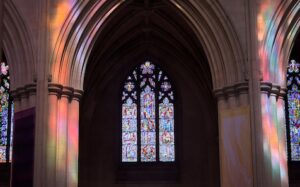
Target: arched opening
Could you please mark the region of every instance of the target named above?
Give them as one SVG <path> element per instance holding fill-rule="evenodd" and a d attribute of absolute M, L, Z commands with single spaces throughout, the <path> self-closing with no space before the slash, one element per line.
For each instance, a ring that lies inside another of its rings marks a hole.
<path fill-rule="evenodd" d="M 79 186 L 121 186 L 125 183 L 138 181 L 146 186 L 154 186 L 150 182 L 156 181 L 164 186 L 163 183 L 177 183 L 181 186 L 219 186 L 219 169 L 217 104 L 212 92 L 212 79 L 209 66 L 201 45 L 194 33 L 182 15 L 173 7 L 166 2 L 154 1 L 147 1 L 141 2 L 135 1 L 123 5 L 107 20 L 100 33 L 90 55 L 86 70 L 84 84 L 84 94 L 80 108 L 79 151 Z M 158 171 L 159 174 L 147 171 L 142 165 L 140 170 L 146 174 L 139 178 L 132 178 L 136 173 L 127 173 L 120 180 L 119 176 L 120 170 L 120 132 L 121 117 L 120 113 L 122 105 L 119 98 L 122 93 L 123 83 L 130 71 L 139 64 L 147 60 L 155 62 L 168 72 L 174 83 L 177 95 L 177 114 L 175 118 L 178 131 L 178 142 L 176 150 L 178 151 L 178 161 L 176 165 L 177 172 L 171 173 L 166 170 Z"/>

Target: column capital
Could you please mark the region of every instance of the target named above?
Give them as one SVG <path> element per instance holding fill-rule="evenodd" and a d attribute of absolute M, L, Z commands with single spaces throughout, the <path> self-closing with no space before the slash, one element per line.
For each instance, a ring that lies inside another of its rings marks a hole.
<path fill-rule="evenodd" d="M 214 92 L 215 97 L 219 98 L 218 99 L 224 98 L 228 99 L 226 98 L 237 95 L 244 94 L 248 93 L 248 82 L 239 82 L 241 83 L 232 84 L 234 85 L 225 86 L 222 88 L 215 89 L 213 92 Z"/>
<path fill-rule="evenodd" d="M 63 86 L 60 84 L 49 83 L 48 86 L 48 90 L 50 95 L 55 95 L 60 96 L 62 92 Z"/>
<path fill-rule="evenodd" d="M 286 88 L 276 84 L 274 84 L 270 82 L 261 82 L 260 85 L 261 92 L 265 94 L 270 95 L 277 97 L 281 97 L 281 98 L 285 97 L 287 90 Z"/>
<path fill-rule="evenodd" d="M 54 94 L 58 96 L 59 97 L 66 97 L 70 100 L 74 99 L 80 101 L 82 97 L 84 91 L 77 89 L 72 88 L 74 87 L 64 86 L 60 84 L 50 83 L 48 85 L 48 90 L 50 95 Z"/>
<path fill-rule="evenodd" d="M 28 97 L 30 95 L 32 95 L 36 93 L 36 84 L 34 83 L 30 83 L 32 84 L 26 84 L 25 86 L 19 87 L 14 90 L 10 91 L 11 94 L 14 99 L 19 100 L 17 99 Z"/>

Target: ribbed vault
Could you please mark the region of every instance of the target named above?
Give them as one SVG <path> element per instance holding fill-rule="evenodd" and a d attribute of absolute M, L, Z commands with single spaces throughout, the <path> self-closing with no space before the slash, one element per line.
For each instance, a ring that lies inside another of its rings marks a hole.
<path fill-rule="evenodd" d="M 149 60 L 158 61 L 166 66 L 171 67 L 180 64 L 199 81 L 199 85 L 208 90 L 212 90 L 211 77 L 207 60 L 204 54 L 203 49 L 194 33 L 186 23 L 184 19 L 172 8 L 167 4 L 160 1 L 150 3 L 146 1 L 142 3 L 136 2 L 125 5 L 110 19 L 106 22 L 108 23 L 102 31 L 97 40 L 91 54 L 87 69 L 85 80 L 90 86 L 92 80 L 98 82 L 108 76 L 107 72 L 117 64 L 121 63 L 131 64 L 132 67 L 144 60 Z M 97 80 L 93 79 L 97 73 Z M 201 80 L 199 77 L 201 74 Z"/>

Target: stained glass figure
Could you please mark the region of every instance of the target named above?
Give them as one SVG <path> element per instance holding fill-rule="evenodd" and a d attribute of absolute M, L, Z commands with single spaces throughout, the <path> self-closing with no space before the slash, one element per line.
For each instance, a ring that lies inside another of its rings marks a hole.
<path fill-rule="evenodd" d="M 300 103 L 299 76 L 299 69 L 300 65 L 295 60 L 291 60 L 291 61 L 288 67 L 287 80 L 287 88 L 288 86 L 287 98 L 288 106 L 287 104 L 288 110 L 289 128 L 290 134 L 290 146 L 291 152 L 290 156 L 292 161 L 300 161 Z"/>
<path fill-rule="evenodd" d="M 174 95 L 171 84 L 168 77 L 159 67 L 148 61 L 146 61 L 134 70 L 127 78 L 124 84 L 124 88 L 122 94 L 122 162 L 174 162 L 175 158 L 174 107 Z"/>
<path fill-rule="evenodd" d="M 10 87 L 9 75 L 8 66 L 5 62 L 1 62 L 0 69 L 0 122 L 0 163 L 6 163 L 11 161 L 12 141 L 12 129 L 13 113 L 12 115 L 13 111 L 12 99 L 11 99 L 9 91 Z"/>

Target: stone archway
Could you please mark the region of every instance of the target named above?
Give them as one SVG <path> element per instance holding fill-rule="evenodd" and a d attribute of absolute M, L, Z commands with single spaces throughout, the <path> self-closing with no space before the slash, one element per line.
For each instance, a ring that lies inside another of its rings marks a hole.
<path fill-rule="evenodd" d="M 153 186 L 153 184 L 147 184 L 150 180 L 167 183 L 175 183 L 179 186 L 219 186 L 219 173 L 218 142 L 217 103 L 212 92 L 213 88 L 211 75 L 209 66 L 201 45 L 197 41 L 196 37 L 183 18 L 169 4 L 161 2 L 153 3 L 132 3 L 120 7 L 118 12 L 114 13 L 99 34 L 89 58 L 89 62 L 86 67 L 84 87 L 85 93 L 82 100 L 80 114 L 80 131 L 79 186 L 119 186 L 114 183 L 123 183 L 138 182 L 146 186 Z M 177 107 L 176 124 L 178 130 L 178 155 L 177 170 L 170 174 L 170 168 L 161 169 L 153 168 L 156 172 L 151 172 L 144 168 L 140 171 L 151 177 L 132 178 L 123 176 L 135 172 L 131 170 L 120 169 L 118 155 L 120 154 L 118 150 L 120 136 L 118 128 L 121 123 L 120 117 L 120 103 L 118 98 L 123 80 L 130 70 L 138 64 L 148 60 L 163 67 L 170 75 L 177 89 Z M 159 173 L 159 178 L 155 174 Z"/>
<path fill-rule="evenodd" d="M 76 164 L 78 161 L 78 133 L 79 103 L 82 93 L 86 67 L 91 52 L 98 37 L 109 20 L 128 2 L 122 1 L 111 1 L 107 2 L 103 1 L 97 2 L 76 2 L 59 35 L 53 54 L 51 69 L 52 80 L 49 84 L 49 116 L 48 124 L 51 128 L 48 134 L 48 145 L 50 148 L 46 158 L 49 163 L 56 163 L 48 167 L 51 174 L 47 175 L 47 180 L 44 182 L 48 185 L 62 185 L 77 186 L 78 169 Z M 218 3 L 206 2 L 197 3 L 195 2 L 170 1 L 169 3 L 184 19 L 196 36 L 195 40 L 201 44 L 206 55 L 212 75 L 213 88 L 216 94 L 220 98 L 219 105 L 219 113 L 226 108 L 233 108 L 248 104 L 247 96 L 248 84 L 244 82 L 245 78 L 243 59 L 239 42 L 235 33 L 224 13 Z M 223 166 L 233 164 L 233 161 L 228 160 L 229 155 L 224 146 L 221 150 L 221 177 L 225 178 L 229 168 Z M 252 180 L 253 175 L 251 170 L 252 160 L 246 163 L 247 172 L 245 175 L 251 179 L 240 179 L 239 184 L 244 184 Z M 251 146 L 245 148 L 246 155 L 251 157 Z M 241 130 L 249 137 L 251 136 L 248 128 Z M 225 129 L 221 128 L 223 124 L 219 121 L 220 134 L 222 135 Z M 223 142 L 226 137 L 222 137 L 220 142 L 222 148 Z M 230 97 L 230 104 L 223 98 Z M 58 132 L 54 137 L 50 134 L 54 132 Z M 240 97 L 234 98 L 230 96 L 242 95 Z M 66 140 L 63 144 L 57 140 Z M 244 161 L 242 158 L 241 165 L 244 165 Z M 239 168 L 235 168 L 237 175 Z"/>

